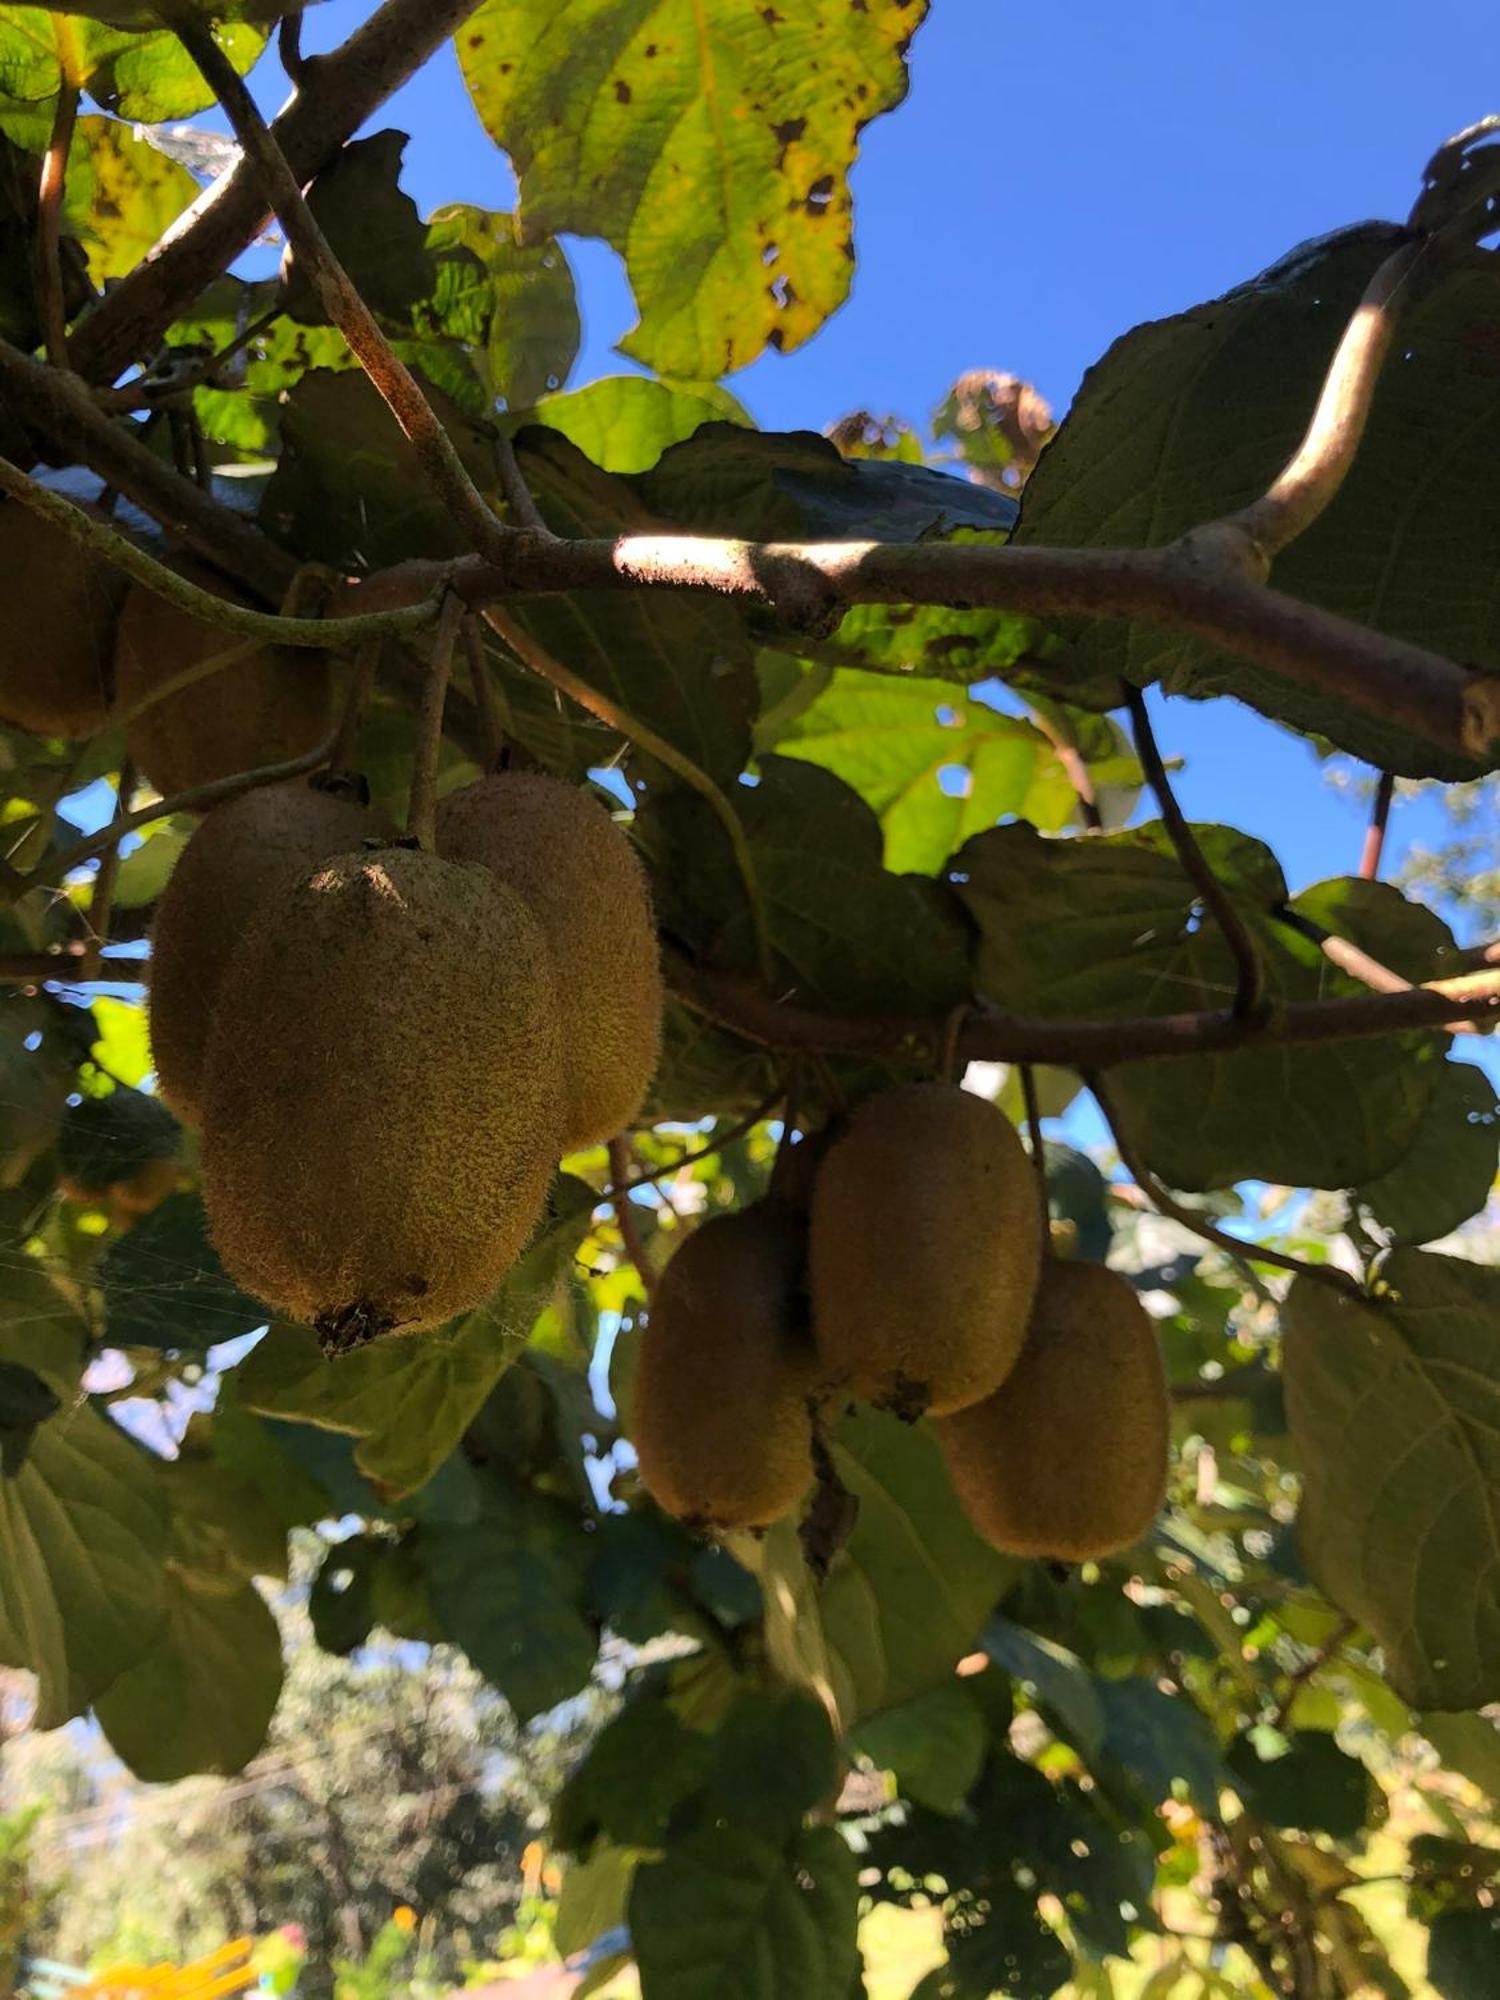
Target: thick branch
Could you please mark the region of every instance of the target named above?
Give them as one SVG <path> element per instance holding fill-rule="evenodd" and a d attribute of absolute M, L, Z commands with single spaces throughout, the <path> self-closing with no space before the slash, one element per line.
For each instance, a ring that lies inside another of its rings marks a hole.
<path fill-rule="evenodd" d="M 1400 246 L 1377 268 L 1344 332 L 1327 373 L 1316 409 L 1298 450 L 1264 495 L 1220 524 L 1242 530 L 1263 558 L 1272 558 L 1312 524 L 1333 500 L 1353 463 L 1364 432 L 1380 371 L 1389 351 L 1402 305 L 1410 292 L 1412 277 L 1428 246 L 1420 236 Z"/>
<path fill-rule="evenodd" d="M 476 550 L 489 554 L 503 541 L 506 532 L 473 484 L 457 450 L 414 376 L 397 355 L 333 249 L 304 197 L 300 183 L 244 82 L 205 24 L 187 15 L 177 22 L 178 37 L 215 93 L 248 160 L 254 165 L 294 254 L 334 325 L 341 331 L 368 378 L 386 402 L 434 490 Z"/>
<path fill-rule="evenodd" d="M 254 163 L 245 160 L 219 179 L 175 222 L 155 248 L 74 331 L 70 350 L 74 367 L 93 382 L 112 383 L 132 362 L 150 355 L 173 320 L 263 232 L 270 215 Z M 417 72 L 476 9 L 480 0 L 387 0 L 336 52 L 304 62 L 297 91 L 271 127 L 278 144 L 303 185 L 325 166 L 388 97 Z"/>

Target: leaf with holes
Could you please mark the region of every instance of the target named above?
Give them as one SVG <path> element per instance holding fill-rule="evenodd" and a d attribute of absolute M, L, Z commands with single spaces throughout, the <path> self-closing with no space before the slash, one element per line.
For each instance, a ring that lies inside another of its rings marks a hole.
<path fill-rule="evenodd" d="M 527 237 L 566 231 L 604 237 L 624 256 L 641 317 L 622 348 L 662 376 L 710 381 L 744 366 L 768 345 L 788 353 L 814 334 L 847 295 L 852 269 L 850 170 L 860 128 L 905 96 L 905 51 L 926 10 L 924 0 L 801 0 L 797 6 L 745 8 L 735 0 L 486 0 L 456 37 L 464 77 L 484 126 L 515 164 Z"/>
<path fill-rule="evenodd" d="M 1381 1266 L 1382 1296 L 1365 1303 L 1303 1277 L 1294 1283 L 1283 1310 L 1287 1412 L 1305 1483 L 1297 1537 L 1310 1574 L 1332 1602 L 1370 1628 L 1386 1651 L 1388 1675 L 1400 1695 L 1418 1707 L 1470 1710 L 1500 1698 L 1500 1271 L 1431 1253 L 1400 1249 Z"/>

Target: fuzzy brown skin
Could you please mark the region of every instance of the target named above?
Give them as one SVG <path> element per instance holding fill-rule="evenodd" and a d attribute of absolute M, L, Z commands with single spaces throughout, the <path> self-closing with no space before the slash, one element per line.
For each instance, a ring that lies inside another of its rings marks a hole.
<path fill-rule="evenodd" d="M 1169 1399 L 1157 1333 L 1127 1280 L 1095 1264 L 1049 1262 L 1043 1272 L 1030 1331 L 1021 1359 L 1002 1387 L 983 1403 L 940 1421 L 935 1427 L 957 1494 L 975 1527 L 993 1546 L 1008 1553 L 1078 1562 L 1111 1554 L 1134 1543 L 1151 1526 L 1165 1495 L 1169 1430 Z"/>
<path fill-rule="evenodd" d="M 736 1214 L 718 1216 L 702 1224 L 674 1255 L 657 1287 L 657 1298 L 642 1339 L 633 1385 L 631 1433 L 645 1487 L 665 1511 L 699 1529 L 763 1529 L 795 1508 L 813 1482 L 811 1395 L 816 1362 L 805 1330 L 804 1233 L 791 1210 L 764 1201 Z"/>
<path fill-rule="evenodd" d="M 435 1326 L 482 1301 L 506 1273 L 538 1220 L 557 1155 L 562 1066 L 553 974 L 545 939 L 523 902 L 486 873 L 412 849 L 392 847 L 336 857 L 267 896 L 225 973 L 204 1063 L 202 1181 L 211 1234 L 230 1273 L 272 1307 L 317 1326 L 331 1352 L 390 1329 Z"/>
<path fill-rule="evenodd" d="M 110 705 L 114 635 L 127 587 L 125 577 L 74 544 L 62 530 L 13 501 L 0 506 L 0 717 L 21 728 L 70 740 L 84 740 L 106 724 Z"/>
<path fill-rule="evenodd" d="M 152 1052 L 160 1094 L 178 1118 L 196 1127 L 201 1121 L 201 1076 L 213 1007 L 227 962 L 266 894 L 334 854 L 356 851 L 364 840 L 384 833 L 383 821 L 353 800 L 297 780 L 253 791 L 216 808 L 204 818 L 178 860 L 161 899 L 152 928 L 149 1017 Z"/>
<path fill-rule="evenodd" d="M 658 1061 L 663 998 L 657 939 L 646 879 L 631 844 L 600 803 L 574 786 L 542 774 L 504 773 L 485 778 L 440 802 L 437 821 L 437 849 L 449 858 L 481 863 L 523 895 L 547 934 L 556 965 L 568 1074 L 563 1139 L 567 1152 L 615 1137 L 637 1116 Z"/>
<path fill-rule="evenodd" d="M 811 1204 L 810 1275 L 815 1337 L 831 1382 L 906 1419 L 960 1410 L 990 1394 L 1003 1381 L 1020 1354 L 1040 1263 L 1041 1224 L 1034 1172 L 1014 1127 L 994 1105 L 952 1085 L 919 1082 L 879 1092 L 862 1103 L 819 1167 Z"/>
<path fill-rule="evenodd" d="M 114 660 L 115 702 L 122 712 L 195 663 L 232 649 L 245 649 L 230 663 L 157 703 L 126 724 L 127 747 L 138 768 L 165 794 L 304 755 L 327 734 L 332 724 L 333 678 L 329 656 L 305 649 L 259 646 L 238 634 L 199 620 L 138 585 L 131 585 L 118 621 Z M 184 567 L 184 573 L 215 590 L 221 585 Z"/>

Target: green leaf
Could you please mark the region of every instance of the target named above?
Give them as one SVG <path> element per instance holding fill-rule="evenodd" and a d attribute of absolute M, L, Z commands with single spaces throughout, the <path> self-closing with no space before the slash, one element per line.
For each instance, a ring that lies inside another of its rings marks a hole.
<path fill-rule="evenodd" d="M 1189 1010 L 1222 1011 L 1236 987 L 1235 965 L 1219 930 L 1206 916 L 1158 821 L 1138 830 L 1077 841 L 1044 840 L 1024 823 L 992 830 L 971 840 L 954 860 L 953 880 L 980 933 L 976 971 L 980 990 L 1004 1006 L 1048 1017 L 1123 1018 Z M 1286 1045 L 1121 1064 L 1111 1074 L 1126 1130 L 1147 1162 L 1172 1186 L 1201 1191 L 1256 1177 L 1295 1186 L 1346 1187 L 1388 1171 L 1413 1142 L 1438 1078 L 1445 1037 L 1407 1035 L 1304 1047 Z M 1331 968 L 1316 945 L 1271 915 L 1287 900 L 1281 871 L 1267 847 L 1229 828 L 1201 826 L 1194 831 L 1210 863 L 1249 921 L 1274 1002 L 1309 1001 L 1364 990 Z M 1212 1117 L 1183 1118 L 1187 1102 L 1213 1106 Z"/>
<path fill-rule="evenodd" d="M 208 1238 L 201 1196 L 183 1192 L 170 1195 L 111 1244 L 99 1263 L 98 1278 L 104 1294 L 106 1339 L 115 1346 L 202 1350 L 266 1324 L 268 1308 L 239 1289 L 228 1277 Z"/>
<path fill-rule="evenodd" d="M 783 726 L 757 729 L 757 747 L 827 768 L 857 792 L 876 813 L 884 833 L 884 862 L 888 870 L 936 873 L 963 840 L 1007 816 L 1020 816 L 1047 833 L 1061 829 L 1078 813 L 1077 795 L 1051 744 L 1031 723 L 974 700 L 946 683 L 840 669 L 821 677 L 826 685 Z"/>
<path fill-rule="evenodd" d="M 836 1797 L 840 1776 L 838 1752 L 825 1703 L 800 1688 L 752 1691 L 739 1697 L 714 1734 L 707 1789 L 710 1814 L 781 1845 L 801 1827 L 805 1815 Z"/>
<path fill-rule="evenodd" d="M 436 210 L 428 229 L 427 246 L 436 261 L 436 287 L 417 319 L 425 330 L 457 339 L 476 354 L 491 403 L 502 399 L 511 410 L 534 403 L 568 379 L 582 335 L 573 276 L 562 246 L 552 237 L 522 242 L 513 215 L 457 204 Z"/>
<path fill-rule="evenodd" d="M 1331 354 L 1368 279 L 1404 232 L 1373 222 L 1303 246 L 1247 285 L 1184 314 L 1142 326 L 1120 339 L 1088 375 L 1066 421 L 1028 483 L 1017 542 L 1058 546 L 1153 546 L 1247 503 L 1264 490 L 1300 440 Z M 1402 314 L 1398 357 L 1383 371 L 1354 467 L 1328 511 L 1276 559 L 1276 586 L 1295 597 L 1477 666 L 1500 665 L 1500 625 L 1491 584 L 1500 505 L 1487 472 L 1500 446 L 1500 400 L 1491 372 L 1472 368 L 1472 350 L 1500 309 L 1500 273 L 1487 252 L 1456 253 Z M 1469 767 L 1403 729 L 1192 638 L 1141 622 L 1101 621 L 1069 630 L 1070 670 L 1082 677 L 1122 676 L 1198 696 L 1227 693 L 1398 774 L 1457 777 Z M 1405 506 L 1393 505 L 1417 462 L 1442 466 L 1442 478 Z"/>
<path fill-rule="evenodd" d="M 733 799 L 745 831 L 785 992 L 803 1004 L 857 1011 L 941 1013 L 964 998 L 969 986 L 961 933 L 939 893 L 928 883 L 884 871 L 879 823 L 861 799 L 833 775 L 807 763 L 767 756 L 757 785 L 738 788 Z M 701 799 L 679 792 L 648 804 L 637 817 L 637 835 L 650 860 L 664 929 L 696 944 L 710 963 L 740 972 L 754 970 L 754 947 L 743 887 L 721 826 Z"/>
<path fill-rule="evenodd" d="M 140 1085 L 151 1071 L 147 1011 L 139 1001 L 129 1001 L 105 994 L 94 999 L 90 1010 L 98 1032 L 90 1053 L 102 1070 L 123 1085 L 134 1087 Z"/>
<path fill-rule="evenodd" d="M 955 1681 L 867 1719 L 853 1736 L 853 1747 L 881 1768 L 893 1772 L 903 1796 L 942 1814 L 959 1813 L 984 1761 L 989 1733 L 983 1712 L 962 1684 Z"/>
<path fill-rule="evenodd" d="M 857 9 L 835 0 L 749 11 L 720 0 L 690 7 L 687 0 L 566 0 L 486 0 L 458 37 L 461 66 L 481 119 L 516 167 L 527 236 L 566 231 L 603 237 L 622 253 L 642 318 L 621 346 L 660 375 L 691 381 L 716 379 L 745 365 L 768 345 L 787 353 L 811 336 L 847 296 L 852 269 L 848 176 L 860 127 L 901 101 L 906 89 L 905 50 L 925 11 L 924 0 L 869 0 Z"/>
<path fill-rule="evenodd" d="M 97 286 L 127 275 L 198 195 L 198 185 L 185 167 L 135 135 L 128 125 L 106 117 L 86 116 L 78 121 L 67 170 L 65 209 L 69 226 L 86 247 L 90 277 Z"/>
<path fill-rule="evenodd" d="M 602 1837 L 627 1847 L 647 1849 L 661 1845 L 674 1810 L 701 1786 L 709 1770 L 710 1739 L 686 1727 L 667 1703 L 649 1695 L 632 1702 L 600 1730 L 581 1766 L 567 1779 L 554 1808 L 551 1834 L 560 1847 L 573 1854 L 586 1854 Z"/>
<path fill-rule="evenodd" d="M 982 1542 L 955 1499 L 935 1440 L 926 1426 L 908 1427 L 885 1413 L 864 1409 L 838 1426 L 831 1448 L 838 1477 L 859 1504 L 855 1527 L 833 1565 L 820 1597 L 828 1644 L 840 1661 L 849 1686 L 849 1721 L 897 1706 L 945 1683 L 960 1659 L 973 1648 L 992 1608 L 1020 1567 Z"/>
<path fill-rule="evenodd" d="M 1365 1303 L 1303 1278 L 1296 1280 L 1283 1308 L 1284 1358 L 1288 1419 L 1305 1480 L 1297 1539 L 1312 1579 L 1332 1602 L 1370 1628 L 1385 1649 L 1388 1679 L 1402 1697 L 1418 1707 L 1468 1710 L 1500 1696 L 1500 1271 L 1429 1253 L 1399 1249 L 1381 1266 L 1382 1297 Z"/>
<path fill-rule="evenodd" d="M 635 482 L 648 510 L 691 532 L 763 539 L 832 538 L 899 542 L 948 534 L 961 528 L 1008 529 L 1016 515 L 1015 501 L 992 490 L 918 464 L 845 458 L 827 438 L 811 431 L 761 432 L 718 421 L 664 452 L 654 467 Z"/>
<path fill-rule="evenodd" d="M 1233 1781 L 1249 1809 L 1272 1825 L 1328 1834 L 1335 1839 L 1353 1839 L 1365 1825 L 1370 1805 L 1370 1779 L 1363 1764 L 1340 1749 L 1331 1734 L 1317 1730 L 1296 1730 L 1284 1739 L 1275 1731 L 1253 1730 L 1239 1737 L 1226 1754 Z"/>
<path fill-rule="evenodd" d="M 596 1633 L 581 1611 L 591 1547 L 573 1510 L 537 1495 L 489 1482 L 480 1519 L 471 1526 L 436 1526 L 423 1531 L 433 1606 L 448 1636 L 464 1650 L 475 1667 L 501 1692 L 523 1723 L 579 1691 L 589 1677 L 596 1654 Z"/>
<path fill-rule="evenodd" d="M 1224 1776 L 1213 1728 L 1199 1708 L 1187 1697 L 1167 1693 L 1151 1681 L 1141 1679 L 1111 1680 L 1100 1678 L 1095 1683 L 1104 1721 L 1104 1734 L 1096 1760 L 1124 1771 L 1153 1806 L 1184 1794 L 1203 1814 L 1217 1812 L 1218 1792 Z"/>
<path fill-rule="evenodd" d="M 166 1618 L 147 1653 L 117 1677 L 95 1702 L 96 1715 L 111 1745 L 136 1776 L 146 1782 L 169 1782 L 198 1773 L 230 1774 L 241 1770 L 263 1746 L 282 1683 L 281 1641 L 277 1623 L 254 1587 L 246 1583 L 230 1593 L 201 1587 L 191 1574 L 174 1565 L 165 1578 Z"/>
<path fill-rule="evenodd" d="M 1427 1979 L 1442 2000 L 1490 2000 L 1500 1986 L 1500 1915 L 1489 1908 L 1445 1911 L 1433 1919 L 1428 1938 Z"/>
<path fill-rule="evenodd" d="M 1494 1803 L 1500 1804 L 1500 1726 L 1485 1713 L 1426 1713 L 1417 1718 L 1421 1732 L 1432 1744 L 1445 1766 L 1462 1774 L 1486 1792 Z"/>
<path fill-rule="evenodd" d="M 85 1361 L 91 1343 L 88 1325 L 71 1299 L 59 1288 L 40 1259 L 23 1254 L 11 1254 L 0 1260 L 0 1359 L 33 1373 L 63 1402 L 72 1403 L 77 1397 Z"/>
<path fill-rule="evenodd" d="M 485 1305 L 441 1328 L 422 1333 L 388 1335 L 336 1360 L 325 1359 L 311 1329 L 276 1324 L 237 1372 L 239 1394 L 244 1406 L 265 1416 L 290 1418 L 357 1437 L 356 1466 L 392 1500 L 422 1488 L 451 1452 L 526 1339 L 538 1315 L 564 1275 L 588 1228 L 595 1195 L 584 1184 L 562 1175 L 554 1189 L 547 1222 L 502 1286 Z"/>
<path fill-rule="evenodd" d="M 631 1883 L 641 1856 L 638 1851 L 602 1843 L 585 1859 L 573 1859 L 567 1866 L 555 1912 L 553 1941 L 560 1956 L 569 1959 L 624 1922 Z"/>
<path fill-rule="evenodd" d="M 946 1934 L 950 1960 L 946 1978 L 941 1971 L 930 1975 L 937 1993 L 950 1995 L 953 2000 L 988 2000 L 988 1996 L 1004 1992 L 1011 2000 L 1048 2000 L 1068 1978 L 1072 1964 L 1069 1952 L 1036 1909 L 1031 1893 L 1003 1881 L 987 1887 L 982 1912 L 970 1906 L 949 1917 Z M 912 2000 L 928 2000 L 920 1986 Z"/>
<path fill-rule="evenodd" d="M 1397 1243 L 1418 1244 L 1442 1237 L 1484 1208 L 1494 1184 L 1500 1152 L 1500 1099 L 1486 1073 L 1474 1064 L 1451 1060 L 1442 1065 L 1434 1092 L 1406 1154 L 1384 1176 L 1356 1190 L 1357 1197 Z"/>
<path fill-rule="evenodd" d="M 312 0 L 71 0 L 54 10 L 67 15 L 85 17 L 109 26 L 132 30 L 155 30 L 171 23 L 174 10 L 215 26 L 216 34 L 225 24 L 246 22 L 269 26 L 283 15 L 300 13 Z"/>
<path fill-rule="evenodd" d="M 25 1464 L 37 1428 L 60 1409 L 62 1403 L 57 1393 L 43 1378 L 22 1364 L 0 1358 L 0 1478 L 14 1477 Z"/>
<path fill-rule="evenodd" d="M 1087 1759 L 1099 1752 L 1105 1738 L 1106 1720 L 1097 1682 L 1080 1659 L 1057 1642 L 1031 1632 L 998 1613 L 986 1626 L 981 1640 L 985 1651 L 994 1662 L 1017 1681 L 1024 1691 L 1062 1725 L 1064 1734 Z"/>
<path fill-rule="evenodd" d="M 159 1099 L 123 1086 L 102 1097 L 85 1097 L 64 1111 L 58 1142 L 59 1161 L 63 1172 L 82 1189 L 100 1191 L 133 1178 L 154 1162 L 176 1159 L 184 1139 L 181 1127 Z"/>
<path fill-rule="evenodd" d="M 35 1727 L 51 1729 L 84 1710 L 99 1693 L 152 1646 L 164 1614 L 164 1564 L 167 1551 L 167 1509 L 154 1462 L 90 1404 L 83 1404 L 60 1413 L 36 1430 L 26 1462 L 14 1476 L 0 1477 L 0 1662 L 32 1671 L 38 1680 Z"/>
<path fill-rule="evenodd" d="M 711 1992 L 730 2000 L 847 2000 L 858 1962 L 854 1935 L 858 1887 L 853 1859 L 839 1835 L 828 1827 L 809 1831 L 788 1854 L 747 1832 L 714 1827 L 673 1845 L 662 1860 L 638 1867 L 629 1900 L 630 1927 L 644 1991 L 657 2000 L 697 2000 Z"/>
<path fill-rule="evenodd" d="M 578 390 L 543 397 L 525 416 L 527 421 L 547 426 L 570 439 L 593 463 L 613 473 L 628 474 L 649 470 L 669 447 L 692 437 L 703 424 L 722 421 L 749 426 L 752 420 L 730 393 L 714 384 L 677 385 L 639 376 L 614 376 L 601 378 Z"/>
<path fill-rule="evenodd" d="M 347 143 L 309 185 L 306 201 L 333 250 L 371 311 L 384 319 L 404 322 L 433 286 L 434 270 L 426 230 L 413 201 L 398 185 L 408 134 L 388 129 Z M 283 262 L 281 303 L 291 319 L 308 324 L 326 324 L 329 316 L 311 280 L 292 251 Z"/>

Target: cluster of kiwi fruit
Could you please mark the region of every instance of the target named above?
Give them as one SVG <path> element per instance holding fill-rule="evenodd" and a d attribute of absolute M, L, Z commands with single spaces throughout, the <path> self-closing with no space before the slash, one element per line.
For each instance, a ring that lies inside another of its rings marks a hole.
<path fill-rule="evenodd" d="M 505 770 L 454 793 L 438 805 L 435 852 L 400 839 L 340 781 L 291 782 L 251 791 L 207 814 L 189 842 L 165 890 L 154 927 L 149 1020 L 161 1094 L 181 1118 L 201 1127 L 202 1185 L 212 1238 L 233 1277 L 278 1312 L 314 1325 L 331 1354 L 390 1330 L 430 1328 L 480 1304 L 502 1279 L 537 1226 L 557 1159 L 616 1133 L 636 1114 L 656 1064 L 661 1006 L 659 962 L 648 889 L 630 843 L 601 803 L 551 776 Z"/>
<path fill-rule="evenodd" d="M 1156 1329 L 1125 1278 L 1100 1266 L 1062 1261 L 1049 1252 L 1037 1180 L 1014 1126 L 994 1104 L 950 1084 L 922 1081 L 882 1090 L 862 1101 L 820 1155 L 806 1199 L 776 1192 L 744 1211 L 705 1222 L 666 1265 L 643 1338 L 633 1383 L 633 1434 L 642 1482 L 664 1509 L 701 1530 L 762 1529 L 797 1508 L 815 1481 L 821 1421 L 852 1396 L 911 1420 L 930 1415 L 958 1497 L 978 1531 L 999 1550 L 1079 1562 L 1126 1548 L 1148 1528 L 1164 1498 L 1169 1401 Z"/>
<path fill-rule="evenodd" d="M 259 645 L 196 618 L 141 586 L 71 539 L 61 527 L 13 500 L 0 502 L 0 601 L 26 604 L 27 616 L 0 629 L 0 718 L 21 728 L 70 741 L 84 741 L 112 721 L 123 722 L 127 752 L 138 770 L 165 795 L 311 751 L 330 730 L 334 695 L 332 661 L 320 652 Z M 178 559 L 180 573 L 222 596 L 224 587 L 206 572 Z M 210 661 L 222 661 L 229 671 L 209 670 Z"/>

